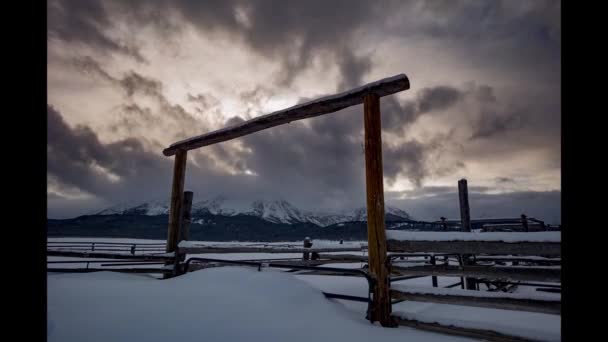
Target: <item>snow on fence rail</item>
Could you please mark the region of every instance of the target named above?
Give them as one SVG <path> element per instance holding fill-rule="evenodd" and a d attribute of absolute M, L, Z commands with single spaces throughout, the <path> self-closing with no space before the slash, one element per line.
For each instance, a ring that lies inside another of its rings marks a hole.
<path fill-rule="evenodd" d="M 349 252 L 366 250 L 366 246 L 356 247 L 336 247 L 314 248 L 316 247 L 304 248 L 278 247 L 242 247 L 203 245 L 187 241 L 181 241 L 178 246 L 178 253 L 185 254 L 225 253 L 310 253 L 317 252 L 315 253 L 328 252 Z"/>
<path fill-rule="evenodd" d="M 419 287 L 400 284 L 395 284 L 391 286 L 391 298 L 416 301 L 489 308 L 555 314 L 561 314 L 561 296 L 557 294 L 535 294 L 535 296 L 509 293 L 487 292 L 473 291 L 457 289 L 437 288 Z"/>
<path fill-rule="evenodd" d="M 480 278 L 501 279 L 528 281 L 553 282 L 559 282 L 561 279 L 561 269 L 550 269 L 539 267 L 499 267 L 477 266 L 461 266 L 439 265 L 417 265 L 406 267 L 397 265 L 393 265 L 390 270 L 399 272 L 400 275 L 429 275 L 438 276 L 461 277 L 467 276 Z"/>
<path fill-rule="evenodd" d="M 519 233 L 513 232 L 491 233 L 459 232 L 419 232 L 387 231 L 387 248 L 389 252 L 426 252 L 472 254 L 498 254 L 532 256 L 561 256 L 561 234 L 557 232 L 537 232 Z"/>

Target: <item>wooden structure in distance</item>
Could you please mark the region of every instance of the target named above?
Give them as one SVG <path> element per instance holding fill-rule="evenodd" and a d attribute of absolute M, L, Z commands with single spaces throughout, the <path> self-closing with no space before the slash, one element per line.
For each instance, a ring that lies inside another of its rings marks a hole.
<path fill-rule="evenodd" d="M 367 84 L 339 94 L 331 95 L 258 117 L 218 130 L 176 142 L 162 151 L 165 156 L 176 155 L 174 168 L 167 245 L 166 252 L 173 252 L 177 247 L 182 217 L 183 196 L 187 155 L 187 151 L 237 138 L 266 129 L 295 121 L 332 113 L 348 107 L 364 103 L 365 139 L 365 155 L 368 225 L 368 247 L 370 270 L 376 277 L 376 282 L 372 312 L 372 319 L 380 322 L 382 326 L 393 326 L 390 315 L 391 308 L 388 271 L 386 263 L 386 241 L 384 216 L 383 178 L 380 109 L 380 97 L 389 95 L 409 89 L 411 84 L 405 74 L 398 75 Z"/>

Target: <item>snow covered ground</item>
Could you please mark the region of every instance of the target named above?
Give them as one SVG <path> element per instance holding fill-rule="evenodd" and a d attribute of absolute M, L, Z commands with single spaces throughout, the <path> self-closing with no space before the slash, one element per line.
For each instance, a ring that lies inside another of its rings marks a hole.
<path fill-rule="evenodd" d="M 155 276 L 143 274 L 138 275 L 103 272 L 82 274 L 48 273 L 48 341 L 218 341 L 406 341 L 474 341 L 469 339 L 428 332 L 406 327 L 387 329 L 365 320 L 366 303 L 325 298 L 320 291 L 367 297 L 367 283 L 364 278 L 339 276 L 299 275 L 272 269 L 262 269 L 231 266 L 197 271 L 172 279 L 160 280 Z M 481 327 L 544 341 L 559 341 L 561 317 L 556 315 L 405 301 L 393 305 L 393 312 L 405 318 L 414 317 L 419 320 L 477 328 Z M 302 253 L 284 254 L 205 254 L 200 256 L 212 258 L 239 259 L 252 259 L 300 257 Z M 69 238 L 55 238 L 48 241 L 70 241 L 163 242 L 156 240 Z M 399 286 L 431 287 L 431 276 L 394 282 Z M 449 277 L 437 277 L 440 288 L 458 282 L 461 278 Z M 515 293 L 539 294 L 534 288 L 520 286 Z M 362 263 L 335 263 L 326 266 L 356 268 Z M 313 241 L 315 246 L 346 245 L 328 241 Z M 48 257 L 49 260 L 79 260 L 74 258 Z M 52 267 L 82 267 L 83 265 L 70 266 L 61 264 Z M 295 248 L 301 245 L 291 242 L 271 245 L 292 244 Z M 238 245 L 260 244 L 242 242 Z M 362 242 L 353 242 L 357 247 Z"/>

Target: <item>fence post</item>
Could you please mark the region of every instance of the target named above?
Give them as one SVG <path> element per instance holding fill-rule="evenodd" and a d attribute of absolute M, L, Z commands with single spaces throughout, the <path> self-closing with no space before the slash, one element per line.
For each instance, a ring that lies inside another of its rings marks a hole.
<path fill-rule="evenodd" d="M 459 197 L 460 206 L 461 222 L 461 231 L 471 232 L 470 213 L 468 195 L 468 188 L 466 179 L 462 179 L 458 181 Z"/>
<path fill-rule="evenodd" d="M 437 280 L 437 276 L 432 276 L 432 286 L 434 287 L 438 287 Z M 435 255 L 431 255 L 430 257 L 430 261 L 431 265 L 435 266 L 436 264 L 436 259 Z"/>
<path fill-rule="evenodd" d="M 529 232 L 528 222 L 527 217 L 525 214 L 521 214 L 522 225 L 525 232 Z"/>
<path fill-rule="evenodd" d="M 185 174 L 187 158 L 187 150 L 178 150 L 175 156 L 173 174 L 172 189 L 169 216 L 168 233 L 167 237 L 166 250 L 167 253 L 176 252 L 181 222 L 183 199 L 183 192 L 185 180 Z M 166 272 L 163 278 L 165 279 L 170 277 Z M 174 257 L 177 261 L 177 252 Z M 166 264 L 171 266 L 171 263 Z"/>
<path fill-rule="evenodd" d="M 364 120 L 365 154 L 367 212 L 368 251 L 369 259 L 369 270 L 376 278 L 373 296 L 373 302 L 369 318 L 373 322 L 378 320 L 383 327 L 396 326 L 391 317 L 391 300 L 389 290 L 389 274 L 387 262 L 387 254 L 384 203 L 382 154 L 381 127 L 380 100 L 377 94 L 371 93 L 364 96 Z"/>
<path fill-rule="evenodd" d="M 179 242 L 189 239 L 189 228 L 191 221 L 191 212 L 193 197 L 193 191 L 185 191 L 183 194 L 183 202 L 181 220 L 180 228 L 178 232 L 178 240 L 176 246 L 175 252 L 174 267 L 173 275 L 178 275 L 182 273 L 180 269 L 180 261 L 185 261 L 186 253 L 180 253 L 179 246 Z"/>
<path fill-rule="evenodd" d="M 303 242 L 303 248 L 310 248 L 313 246 L 309 237 L 306 237 Z M 303 252 L 303 260 L 308 261 L 306 260 L 310 260 L 310 253 L 308 252 Z"/>
<path fill-rule="evenodd" d="M 466 179 L 462 179 L 458 181 L 459 196 L 461 219 L 461 230 L 467 232 L 471 232 L 470 211 L 468 195 L 468 187 Z M 466 285 L 466 289 L 475 290 L 476 288 L 476 283 L 475 278 L 466 277 L 465 280 Z M 463 255 L 465 265 L 469 265 L 474 264 L 470 259 L 471 255 Z"/>
<path fill-rule="evenodd" d="M 177 246 L 179 230 L 181 222 L 183 199 L 183 191 L 185 179 L 185 175 L 187 156 L 187 151 L 183 150 L 179 150 L 175 156 L 172 189 L 169 218 L 168 232 L 166 250 L 167 253 L 174 252 Z"/>

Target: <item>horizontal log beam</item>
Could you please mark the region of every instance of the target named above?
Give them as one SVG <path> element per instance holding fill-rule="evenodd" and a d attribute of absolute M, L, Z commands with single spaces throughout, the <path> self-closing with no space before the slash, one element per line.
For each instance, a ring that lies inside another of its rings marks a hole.
<path fill-rule="evenodd" d="M 364 85 L 352 90 L 318 99 L 251 119 L 222 129 L 183 140 L 175 143 L 162 151 L 165 156 L 172 156 L 179 150 L 190 150 L 237 138 L 246 135 L 269 128 L 295 121 L 331 113 L 355 105 L 361 104 L 365 95 L 372 93 L 382 97 L 406 90 L 410 87 L 409 80 L 406 75 L 400 74 L 395 76 Z"/>
<path fill-rule="evenodd" d="M 75 257 L 84 257 L 110 259 L 135 259 L 139 260 L 143 259 L 148 260 L 164 260 L 169 261 L 173 260 L 173 256 L 158 255 L 144 254 L 139 255 L 123 254 L 102 253 L 96 252 L 65 251 L 47 250 L 47 256 Z"/>
<path fill-rule="evenodd" d="M 368 257 L 367 256 L 348 254 L 320 254 L 320 258 L 322 259 L 326 259 L 340 261 L 366 262 L 368 261 Z"/>
<path fill-rule="evenodd" d="M 193 254 L 228 253 L 292 253 L 315 252 L 319 253 L 324 252 L 346 252 L 361 251 L 361 248 L 308 248 L 284 248 L 262 247 L 221 247 L 203 246 L 199 247 L 195 246 L 190 247 L 178 247 L 179 253 Z"/>
<path fill-rule="evenodd" d="M 495 331 L 460 327 L 451 325 L 444 325 L 437 323 L 429 323 L 411 319 L 406 319 L 393 315 L 396 322 L 400 325 L 428 331 L 458 336 L 473 338 L 487 341 L 500 342 L 530 342 L 535 340 L 531 340 L 516 336 L 503 334 Z"/>
<path fill-rule="evenodd" d="M 391 289 L 391 297 L 395 299 L 437 303 L 443 304 L 458 305 L 487 308 L 533 312 L 552 314 L 561 314 L 561 301 L 557 300 L 553 301 L 547 300 L 500 297 L 489 296 L 485 297 L 481 296 L 465 295 L 466 290 L 460 290 L 450 289 L 450 291 L 458 291 L 460 294 L 447 294 L 425 293 L 411 292 L 401 289 Z M 469 291 L 478 294 L 478 291 Z"/>
<path fill-rule="evenodd" d="M 393 265 L 392 270 L 404 275 L 430 275 L 437 276 L 470 277 L 496 279 L 506 279 L 526 281 L 557 282 L 561 282 L 561 269 L 553 269 L 530 267 L 503 267 L 461 266 L 437 265 L 428 265 L 405 267 L 400 267 L 397 265 Z"/>
<path fill-rule="evenodd" d="M 170 270 L 166 270 L 158 268 L 127 268 L 119 269 L 97 268 L 90 268 L 86 269 L 78 268 L 48 268 L 46 272 L 71 273 L 80 273 L 103 272 L 107 272 L 134 273 L 168 273 L 173 272 Z"/>
<path fill-rule="evenodd" d="M 561 244 L 558 242 L 519 242 L 511 243 L 495 241 L 406 241 L 389 239 L 387 242 L 388 252 L 407 252 L 411 253 L 418 252 L 450 253 L 465 254 L 513 254 L 529 256 L 561 256 Z"/>
<path fill-rule="evenodd" d="M 495 261 L 510 262 L 519 262 L 532 263 L 542 265 L 561 265 L 561 258 L 552 259 L 550 258 L 538 258 L 528 257 L 530 258 L 522 257 L 494 257 L 480 256 L 476 256 L 475 259 L 477 261 L 482 261 L 480 262 L 488 261 L 497 262 Z"/>

